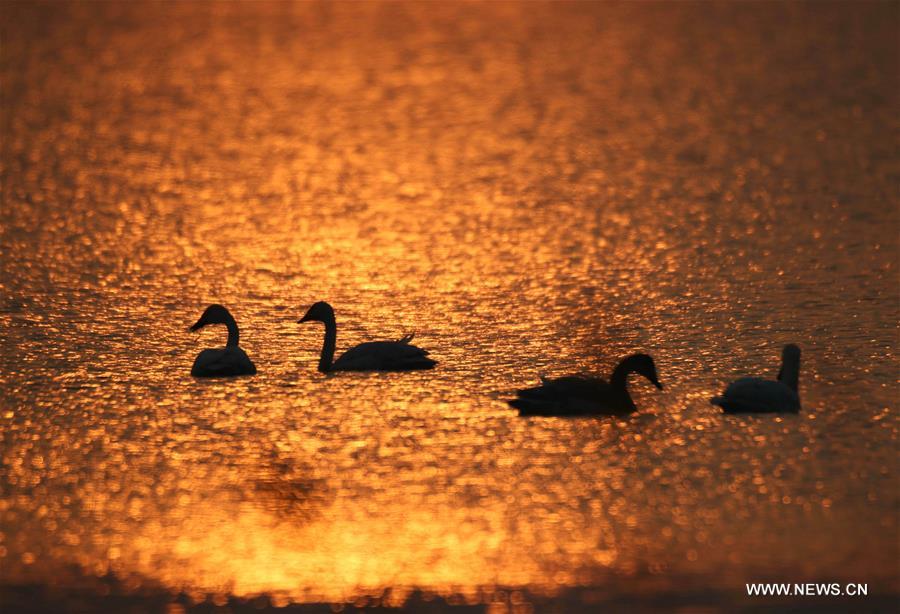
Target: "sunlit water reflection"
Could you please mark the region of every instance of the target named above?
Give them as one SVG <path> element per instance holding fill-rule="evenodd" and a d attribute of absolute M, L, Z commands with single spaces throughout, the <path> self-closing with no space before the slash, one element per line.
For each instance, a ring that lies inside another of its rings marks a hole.
<path fill-rule="evenodd" d="M 274 596 L 277 603 L 350 600 L 392 589 L 395 604 L 414 588 L 472 599 L 494 587 L 518 587 L 546 597 L 589 586 L 602 595 L 702 587 L 740 601 L 744 582 L 757 580 L 869 582 L 873 592 L 897 591 L 897 290 L 897 5 L 411 5 L 193 4 L 3 5 L 0 311 L 0 565 L 2 585 L 58 584 L 109 573 L 173 593 Z M 618 357 L 638 349 L 655 355 L 665 392 L 634 379 L 639 413 L 625 420 L 520 419 L 502 401 L 541 373 L 608 372 Z M 441 362 L 433 373 L 322 375 L 315 371 L 322 327 L 295 323 L 309 304 L 324 298 L 337 309 L 338 346 L 410 333 Z M 726 417 L 706 401 L 735 375 L 775 373 L 781 345 L 790 340 L 804 348 L 800 416 Z M 188 376 L 196 352 L 224 343 L 225 330 L 185 331 L 210 301 L 228 305 L 242 327 L 242 345 L 260 369 L 257 377 L 204 382 Z"/>

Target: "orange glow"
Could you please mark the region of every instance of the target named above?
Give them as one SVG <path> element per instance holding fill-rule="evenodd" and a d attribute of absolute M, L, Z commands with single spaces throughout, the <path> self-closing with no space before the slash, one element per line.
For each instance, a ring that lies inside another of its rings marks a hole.
<path fill-rule="evenodd" d="M 73 589 L 117 578 L 132 595 L 143 589 L 198 599 L 270 595 L 277 605 L 383 598 L 399 606 L 418 591 L 456 601 L 520 604 L 536 597 L 606 605 L 622 595 L 693 595 L 699 585 L 738 610 L 736 587 L 757 580 L 866 582 L 888 594 L 897 586 L 896 254 L 894 146 L 897 6 L 889 4 L 411 3 L 191 3 L 0 4 L 2 143 L 0 239 L 0 590 L 32 584 Z M 635 377 L 630 384 L 639 411 L 625 420 L 520 419 L 504 401 L 542 374 L 607 373 L 620 357 L 638 350 L 654 354 L 664 392 Z M 295 322 L 318 299 L 336 307 L 338 353 L 356 343 L 411 334 L 440 363 L 433 372 L 320 375 L 316 370 L 323 329 Z M 767 369 L 787 341 L 802 345 L 804 413 L 764 420 L 720 415 L 707 401 L 731 378 Z M 226 343 L 222 326 L 185 332 L 210 302 L 226 305 L 241 327 L 241 344 L 260 371 L 256 377 L 206 381 L 188 375 L 197 352 Z"/>

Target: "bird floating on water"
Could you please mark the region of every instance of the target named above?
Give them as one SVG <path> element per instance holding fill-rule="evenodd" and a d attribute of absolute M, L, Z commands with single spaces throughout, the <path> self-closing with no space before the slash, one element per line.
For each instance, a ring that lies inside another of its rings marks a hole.
<path fill-rule="evenodd" d="M 552 379 L 541 377 L 541 386 L 519 390 L 517 398 L 507 402 L 519 411 L 520 416 L 580 416 L 603 415 L 624 415 L 635 411 L 636 407 L 627 389 L 627 378 L 632 371 L 645 377 L 659 389 L 663 388 L 658 379 L 655 364 L 651 356 L 644 354 L 633 354 L 623 359 L 614 370 L 608 383 L 602 379 L 582 376 L 571 376 Z"/>
<path fill-rule="evenodd" d="M 408 335 L 396 341 L 380 341 L 363 343 L 349 349 L 334 361 L 334 356 L 336 345 L 336 322 L 333 308 L 327 302 L 321 301 L 311 306 L 307 312 L 298 322 L 320 321 L 325 325 L 325 338 L 321 352 L 318 370 L 323 373 L 334 371 L 401 371 L 430 369 L 437 365 L 436 361 L 427 357 L 428 352 L 410 343 L 414 335 Z"/>
<path fill-rule="evenodd" d="M 197 322 L 189 328 L 193 332 L 211 324 L 225 324 L 228 331 L 228 339 L 224 348 L 206 349 L 200 352 L 196 358 L 191 370 L 191 375 L 199 377 L 217 377 L 243 375 L 254 375 L 257 371 L 255 366 L 244 351 L 238 346 L 239 332 L 236 321 L 225 307 L 216 303 L 207 307 Z"/>
<path fill-rule="evenodd" d="M 710 402 L 721 407 L 725 413 L 751 413 L 798 412 L 801 408 L 798 389 L 801 349 L 796 345 L 790 344 L 783 347 L 781 368 L 775 381 L 752 377 L 745 377 L 732 382 L 720 396 L 712 398 Z"/>

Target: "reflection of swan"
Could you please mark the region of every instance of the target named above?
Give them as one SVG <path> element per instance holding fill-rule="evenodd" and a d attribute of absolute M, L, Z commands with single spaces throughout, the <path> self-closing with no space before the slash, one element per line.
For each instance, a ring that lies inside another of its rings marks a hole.
<path fill-rule="evenodd" d="M 729 385 L 721 396 L 713 397 L 710 402 L 723 408 L 726 413 L 769 412 L 798 412 L 800 408 L 798 386 L 801 350 L 797 345 L 789 344 L 782 349 L 782 364 L 776 381 L 750 377 L 738 379 Z"/>
<path fill-rule="evenodd" d="M 317 321 L 323 322 L 325 326 L 325 338 L 321 353 L 318 370 L 324 373 L 337 370 L 354 371 L 398 371 L 428 369 L 433 367 L 437 362 L 427 357 L 428 352 L 409 343 L 414 335 L 406 336 L 397 341 L 383 341 L 363 343 L 348 350 L 332 363 L 336 344 L 336 324 L 334 310 L 328 303 L 320 301 L 311 306 L 300 322 Z"/>
<path fill-rule="evenodd" d="M 637 409 L 627 390 L 627 376 L 633 372 L 641 374 L 658 388 L 663 389 L 658 380 L 653 358 L 646 354 L 634 354 L 623 359 L 614 370 L 609 383 L 601 379 L 578 376 L 572 376 L 555 379 L 541 378 L 542 385 L 518 391 L 518 398 L 508 401 L 510 405 L 519 410 L 520 415 L 557 416 L 606 415 L 627 414 Z"/>
<path fill-rule="evenodd" d="M 238 345 L 239 333 L 236 322 L 226 308 L 217 304 L 209 306 L 195 324 L 189 328 L 192 332 L 210 324 L 226 324 L 228 331 L 228 339 L 225 348 L 217 349 L 206 349 L 200 352 L 193 365 L 191 375 L 202 377 L 212 377 L 256 374 L 256 368 L 247 355 Z"/>

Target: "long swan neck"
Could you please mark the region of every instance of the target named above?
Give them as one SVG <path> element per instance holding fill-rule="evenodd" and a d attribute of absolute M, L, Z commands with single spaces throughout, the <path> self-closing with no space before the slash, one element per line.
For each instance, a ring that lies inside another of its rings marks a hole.
<path fill-rule="evenodd" d="M 325 337 L 319 363 L 318 370 L 323 373 L 328 372 L 333 364 L 333 360 L 336 347 L 336 321 L 332 312 L 323 322 L 325 326 Z"/>
<path fill-rule="evenodd" d="M 613 372 L 610 381 L 610 385 L 614 391 L 628 396 L 627 385 L 627 380 L 628 376 L 633 370 L 627 360 L 626 360 L 619 363 Z"/>
<path fill-rule="evenodd" d="M 238 346 L 239 342 L 239 332 L 237 324 L 233 317 L 229 314 L 226 322 L 225 322 L 228 332 L 228 337 L 226 347 Z"/>
<path fill-rule="evenodd" d="M 781 369 L 777 379 L 789 387 L 794 391 L 798 393 L 799 377 L 799 356 L 787 356 L 783 358 Z"/>

